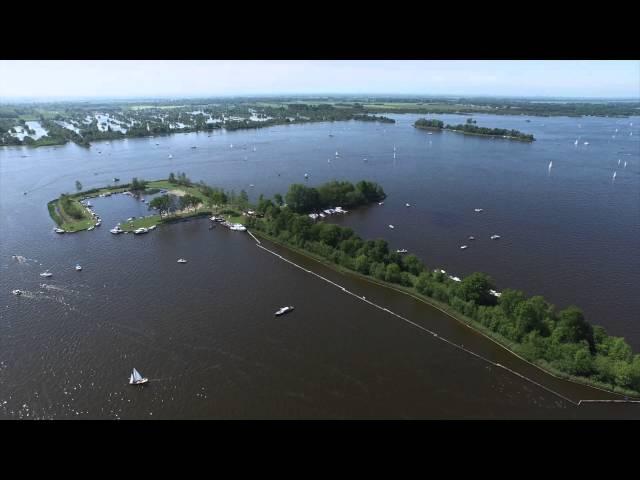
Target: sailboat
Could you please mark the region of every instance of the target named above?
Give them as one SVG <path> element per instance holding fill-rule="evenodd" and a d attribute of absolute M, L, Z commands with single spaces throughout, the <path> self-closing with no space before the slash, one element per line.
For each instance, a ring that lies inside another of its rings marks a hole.
<path fill-rule="evenodd" d="M 574 143 L 575 146 L 579 145 L 578 144 L 578 139 L 576 139 Z"/>
<path fill-rule="evenodd" d="M 548 166 L 549 171 L 551 170 L 553 162 L 551 160 Z"/>
<path fill-rule="evenodd" d="M 617 172 L 615 170 L 612 178 L 612 180 L 616 180 L 615 179 L 617 175 Z"/>
<path fill-rule="evenodd" d="M 144 384 L 148 382 L 148 379 L 141 376 L 141 375 L 134 367 L 132 373 L 130 377 L 129 384 L 134 385 L 139 385 Z"/>
<path fill-rule="evenodd" d="M 335 156 L 338 157 L 340 156 L 338 152 L 339 151 L 336 151 Z"/>
<path fill-rule="evenodd" d="M 624 163 L 624 167 L 625 169 L 627 165 L 627 161 L 625 161 Z"/>
<path fill-rule="evenodd" d="M 619 167 L 621 161 L 619 158 L 618 161 L 618 165 Z"/>

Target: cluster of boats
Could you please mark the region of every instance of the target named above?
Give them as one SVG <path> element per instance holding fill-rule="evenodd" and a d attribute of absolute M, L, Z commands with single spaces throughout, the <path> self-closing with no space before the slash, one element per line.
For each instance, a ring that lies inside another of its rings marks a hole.
<path fill-rule="evenodd" d="M 133 231 L 134 234 L 138 235 L 147 233 L 153 230 L 157 227 L 157 225 L 153 225 L 149 227 L 141 227 Z M 113 234 L 129 233 L 126 231 L 121 229 L 119 224 L 109 231 Z"/>
<path fill-rule="evenodd" d="M 238 231 L 245 231 L 247 230 L 245 226 L 239 223 L 233 223 L 229 222 L 222 217 L 211 216 L 210 219 L 211 221 L 220 223 L 231 230 Z"/>
<path fill-rule="evenodd" d="M 342 209 L 342 207 L 334 207 L 336 208 L 331 208 L 323 210 L 322 212 L 316 213 L 312 213 L 308 215 L 311 219 L 315 220 L 319 218 L 325 218 L 328 216 L 336 214 L 346 214 L 349 212 L 346 210 Z"/>

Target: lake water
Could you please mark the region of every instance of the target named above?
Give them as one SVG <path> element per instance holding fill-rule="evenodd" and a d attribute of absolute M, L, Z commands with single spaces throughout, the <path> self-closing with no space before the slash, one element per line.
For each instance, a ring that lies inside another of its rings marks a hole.
<path fill-rule="evenodd" d="M 121 195 L 91 200 L 104 223 L 95 231 L 68 235 L 55 235 L 45 204 L 80 181 L 85 190 L 110 183 L 113 178 L 166 178 L 169 172 L 185 171 L 191 179 L 227 189 L 247 190 L 251 199 L 284 191 L 295 181 L 316 185 L 334 179 L 378 181 L 389 195 L 383 206 L 365 208 L 333 220 L 352 227 L 364 238 L 381 237 L 420 256 L 431 268 L 440 267 L 459 277 L 478 270 L 491 274 L 500 289 L 511 287 L 542 295 L 559 307 L 577 304 L 590 320 L 625 338 L 640 352 L 640 300 L 636 294 L 640 276 L 640 116 L 629 119 L 473 116 L 481 126 L 514 128 L 537 136 L 533 144 L 444 133 L 428 134 L 411 126 L 418 116 L 394 114 L 397 124 L 344 122 L 281 126 L 249 131 L 198 133 L 97 143 L 89 150 L 74 146 L 0 149 L 0 418 L 640 418 L 639 405 L 582 404 L 579 408 L 536 386 L 450 346 L 257 248 L 250 236 L 218 227 L 210 231 L 208 219 L 161 226 L 147 236 L 111 235 L 107 230 L 126 217 L 149 214 L 144 204 Z M 451 340 L 534 379 L 573 399 L 611 398 L 608 394 L 552 378 L 516 359 L 497 346 L 431 308 L 399 294 L 330 271 L 297 255 L 274 248 L 293 260 Z M 133 366 L 152 380 L 146 388 L 129 387 L 126 382 Z M 296 305 L 294 313 L 276 319 L 272 313 L 283 305 Z M 446 123 L 463 123 L 467 116 L 441 115 Z M 14 287 L 28 292 L 19 298 L 10 294 Z M 54 273 L 50 279 L 37 275 L 47 269 Z M 175 262 L 180 256 L 190 260 L 185 266 Z M 488 240 L 496 232 L 502 239 Z"/>

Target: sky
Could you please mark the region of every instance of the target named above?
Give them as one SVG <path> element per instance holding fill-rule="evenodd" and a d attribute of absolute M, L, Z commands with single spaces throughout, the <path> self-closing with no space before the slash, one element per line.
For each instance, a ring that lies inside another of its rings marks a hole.
<path fill-rule="evenodd" d="M 0 99 L 24 98 L 187 97 L 243 95 L 332 94 L 465 95 L 555 97 L 640 98 L 640 60 L 634 61 L 530 61 L 526 60 L 420 61 L 390 60 L 380 61 L 342 60 L 338 61 L 270 60 L 179 60 L 163 61 L 155 60 L 133 61 L 46 60 L 42 61 L 0 60 Z"/>

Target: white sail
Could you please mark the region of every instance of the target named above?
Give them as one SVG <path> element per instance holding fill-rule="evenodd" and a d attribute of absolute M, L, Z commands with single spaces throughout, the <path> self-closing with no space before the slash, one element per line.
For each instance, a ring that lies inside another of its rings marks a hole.
<path fill-rule="evenodd" d="M 130 377 L 130 384 L 133 384 L 134 382 L 134 378 L 133 373 Z"/>
<path fill-rule="evenodd" d="M 140 381 L 142 378 L 142 377 L 138 371 L 137 371 L 134 367 L 132 376 L 136 382 Z"/>

